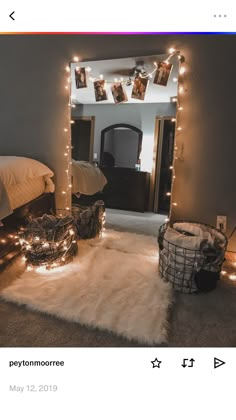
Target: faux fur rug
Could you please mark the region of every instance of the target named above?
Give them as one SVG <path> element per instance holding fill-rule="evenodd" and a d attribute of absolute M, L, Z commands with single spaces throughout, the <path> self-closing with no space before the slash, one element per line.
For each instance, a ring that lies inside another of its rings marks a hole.
<path fill-rule="evenodd" d="M 0 276 L 0 284 L 6 286 L 1 288 L 0 296 L 4 300 L 26 305 L 28 308 L 53 315 L 71 321 L 108 330 L 128 338 L 137 340 L 141 343 L 158 344 L 165 342 L 167 338 L 167 319 L 168 311 L 171 301 L 172 291 L 169 285 L 161 280 L 158 273 L 158 255 L 156 237 L 111 231 L 106 231 L 103 238 L 83 241 L 79 241 L 79 255 L 69 265 L 49 271 L 41 268 L 31 271 L 26 271 L 9 285 L 9 281 L 17 276 L 17 267 L 13 265 Z"/>

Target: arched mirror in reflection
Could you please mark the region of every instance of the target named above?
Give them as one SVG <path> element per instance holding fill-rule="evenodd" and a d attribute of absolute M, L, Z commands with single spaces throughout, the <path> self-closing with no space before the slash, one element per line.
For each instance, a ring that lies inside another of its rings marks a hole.
<path fill-rule="evenodd" d="M 116 124 L 107 127 L 101 131 L 101 141 L 100 164 L 101 167 L 113 167 L 128 168 L 133 169 L 137 168 L 140 163 L 140 157 L 142 146 L 142 138 L 143 134 L 141 130 L 131 125 L 127 124 Z"/>

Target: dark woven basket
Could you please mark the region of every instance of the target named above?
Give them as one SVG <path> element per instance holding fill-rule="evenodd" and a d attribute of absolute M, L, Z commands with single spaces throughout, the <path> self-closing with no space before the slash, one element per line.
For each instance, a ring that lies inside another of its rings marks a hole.
<path fill-rule="evenodd" d="M 174 223 L 189 223 L 197 227 L 204 228 L 205 231 L 215 236 L 215 247 L 201 248 L 197 250 L 184 248 L 173 243 L 165 239 L 165 233 L 170 224 L 166 223 L 160 227 L 158 237 L 159 251 L 159 270 L 161 277 L 170 282 L 175 290 L 185 293 L 193 293 L 199 291 L 209 291 L 215 288 L 218 280 L 219 280 L 221 268 L 224 261 L 224 257 L 227 246 L 227 238 L 222 232 L 210 225 L 204 224 L 198 222 L 186 221 L 181 220 Z M 217 239 L 220 233 L 221 240 Z"/>
<path fill-rule="evenodd" d="M 94 204 L 90 206 L 72 205 L 72 213 L 77 230 L 78 237 L 81 239 L 87 239 L 94 238 L 98 236 L 102 233 L 103 226 L 105 222 L 105 206 L 103 200 L 98 200 Z"/>
<path fill-rule="evenodd" d="M 42 217 L 33 219 L 26 227 L 23 231 L 19 232 L 19 239 L 22 247 L 22 251 L 26 258 L 27 263 L 34 266 L 44 266 L 48 269 L 67 264 L 76 255 L 78 250 L 77 241 L 77 234 L 73 219 L 71 216 L 61 217 L 57 217 L 50 215 L 45 215 Z"/>

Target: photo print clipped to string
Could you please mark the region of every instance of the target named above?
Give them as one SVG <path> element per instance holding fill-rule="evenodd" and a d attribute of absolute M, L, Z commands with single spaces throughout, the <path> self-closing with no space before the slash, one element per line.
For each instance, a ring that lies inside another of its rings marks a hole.
<path fill-rule="evenodd" d="M 105 86 L 105 80 L 98 80 L 94 82 L 94 88 L 95 98 L 96 102 L 104 101 L 108 100 L 107 92 Z"/>
<path fill-rule="evenodd" d="M 114 83 L 111 87 L 111 89 L 113 97 L 115 104 L 123 103 L 128 101 L 128 98 L 125 90 L 124 87 L 121 82 L 117 83 Z"/>

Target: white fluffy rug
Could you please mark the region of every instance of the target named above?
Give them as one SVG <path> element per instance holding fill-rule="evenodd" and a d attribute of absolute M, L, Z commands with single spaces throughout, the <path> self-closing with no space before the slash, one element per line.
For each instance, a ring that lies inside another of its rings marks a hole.
<path fill-rule="evenodd" d="M 106 231 L 103 238 L 84 241 L 79 241 L 79 255 L 69 265 L 49 271 L 41 268 L 31 271 L 26 271 L 9 286 L 2 289 L 0 295 L 3 299 L 20 304 L 25 304 L 28 308 L 53 315 L 70 321 L 74 321 L 89 326 L 102 328 L 118 334 L 130 339 L 135 339 L 142 343 L 159 344 L 167 340 L 167 319 L 172 293 L 170 286 L 161 280 L 158 273 L 158 255 L 156 237 L 111 231 Z M 12 266 L 0 276 L 0 285 L 12 276 L 16 278 L 16 267 Z"/>

